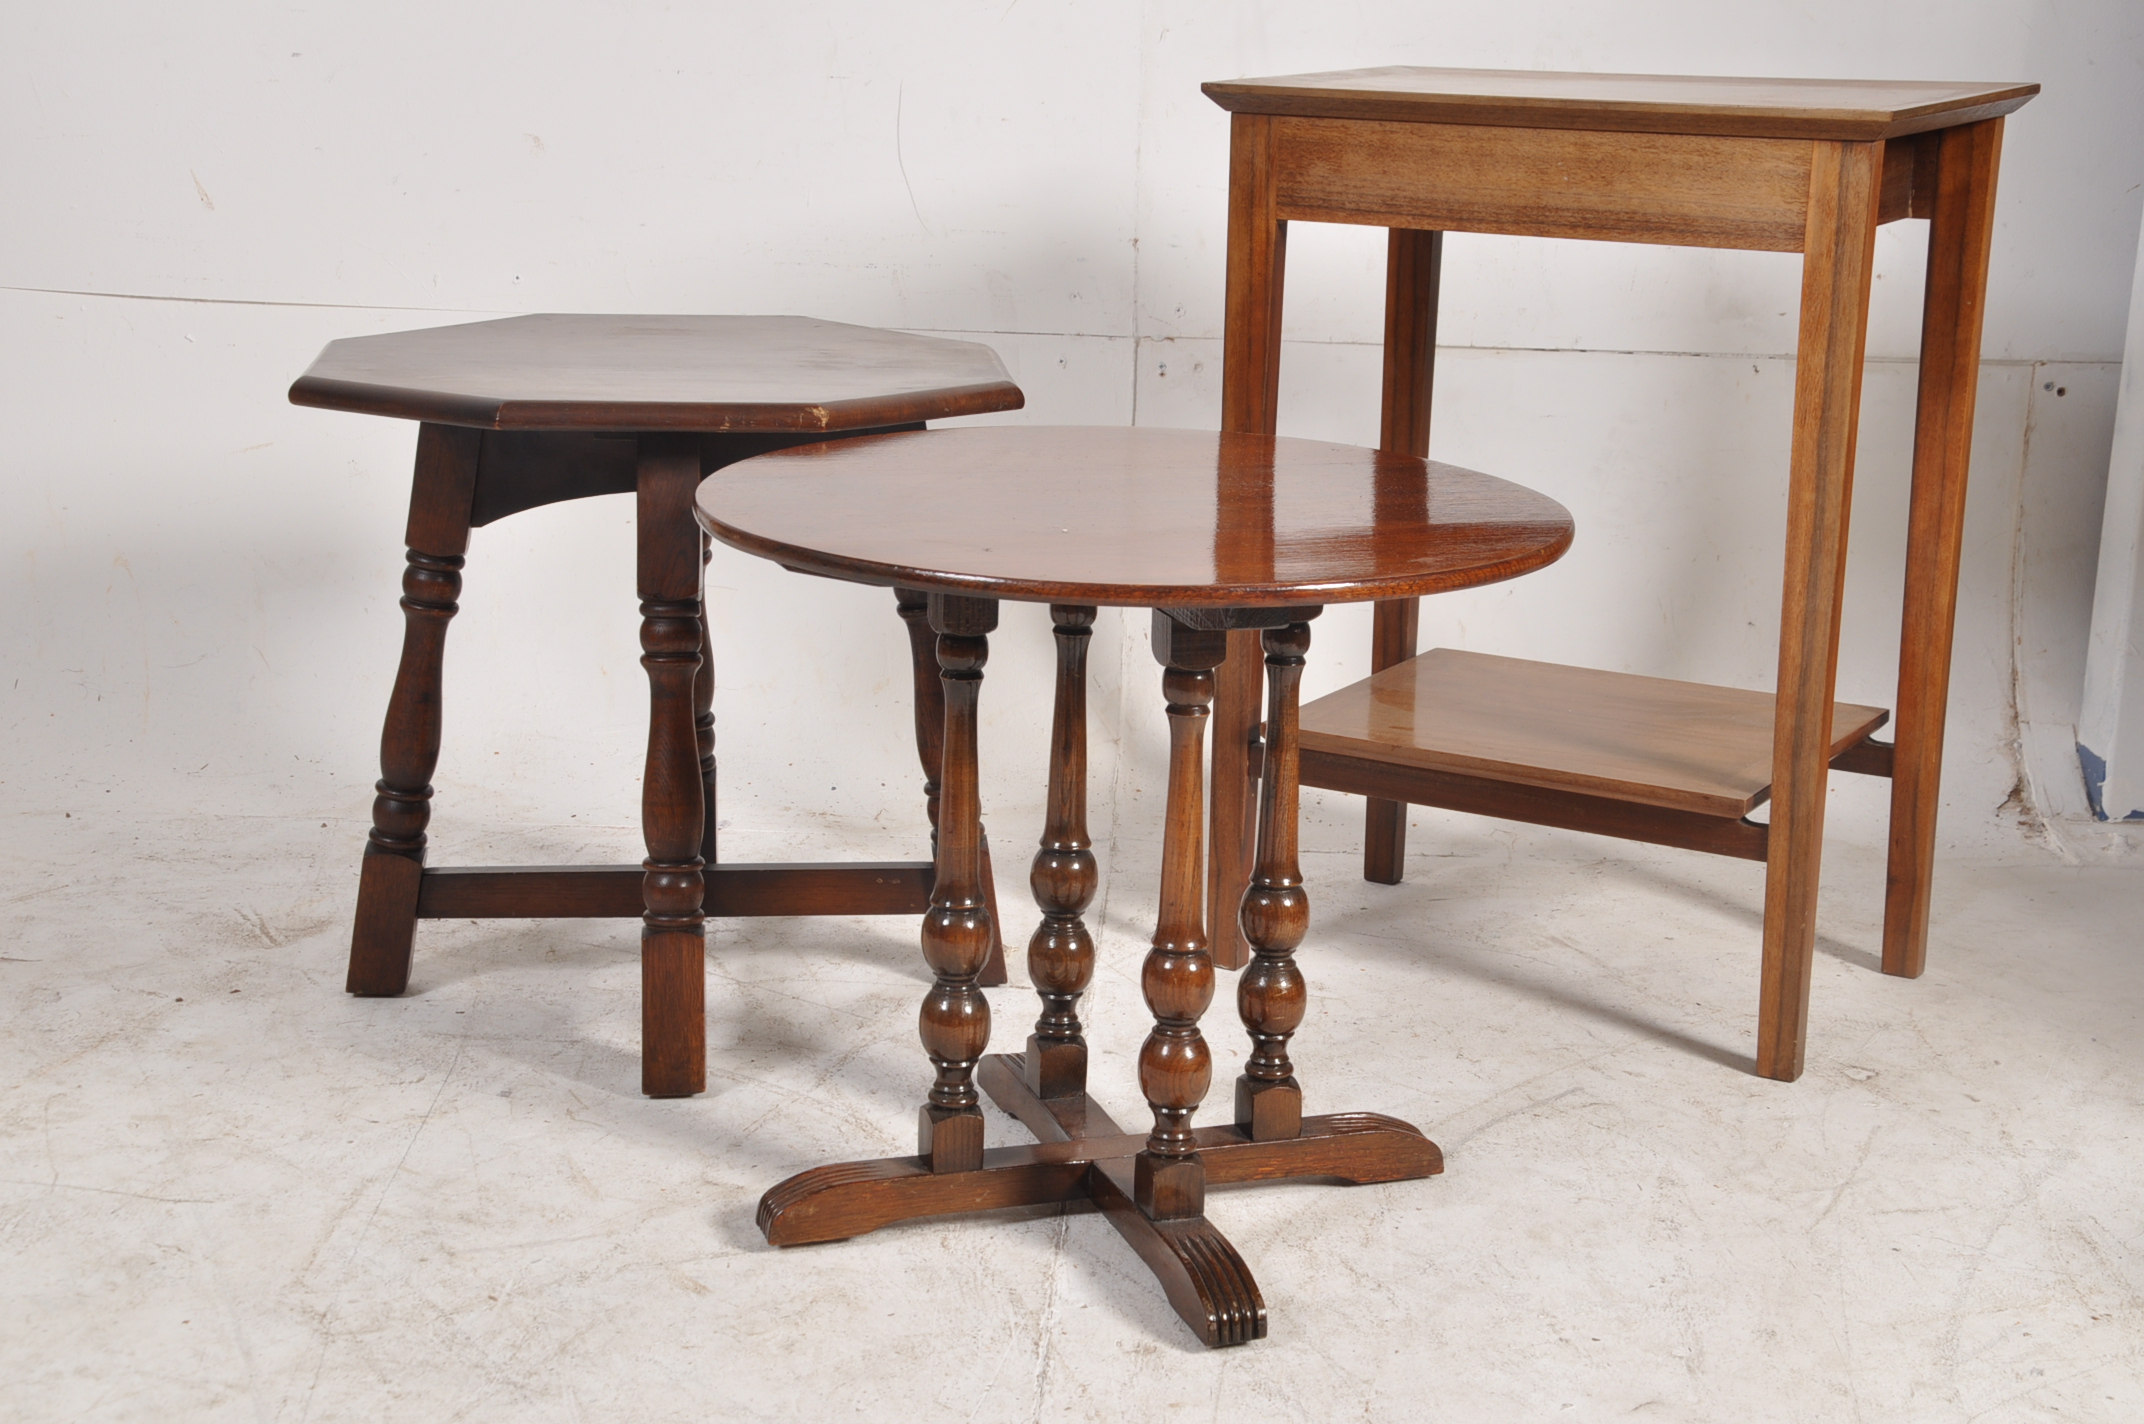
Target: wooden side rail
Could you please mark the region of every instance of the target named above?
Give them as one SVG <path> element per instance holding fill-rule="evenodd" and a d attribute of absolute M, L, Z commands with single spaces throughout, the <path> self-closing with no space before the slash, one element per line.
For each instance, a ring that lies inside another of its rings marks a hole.
<path fill-rule="evenodd" d="M 704 914 L 721 918 L 840 914 L 920 915 L 928 908 L 934 869 L 929 861 L 823 863 L 721 863 L 705 867 Z M 643 867 L 635 864 L 543 867 L 472 867 L 426 868 L 422 877 L 416 910 L 417 918 L 640 918 L 643 913 Z"/>

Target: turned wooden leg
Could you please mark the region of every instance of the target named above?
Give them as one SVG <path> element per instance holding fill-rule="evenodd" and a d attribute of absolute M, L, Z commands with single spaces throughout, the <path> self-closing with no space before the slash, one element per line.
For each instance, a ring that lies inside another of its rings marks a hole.
<path fill-rule="evenodd" d="M 346 979 L 346 992 L 364 996 L 395 996 L 408 987 L 434 771 L 440 748 L 443 653 L 447 626 L 457 610 L 481 438 L 479 431 L 427 424 L 420 427 L 406 540 L 408 550 L 401 602 L 405 620 L 404 644 L 381 739 L 381 770 L 363 862 Z"/>
<path fill-rule="evenodd" d="M 703 547 L 690 507 L 700 473 L 698 443 L 694 436 L 643 436 L 640 440 L 637 495 L 642 661 L 650 682 L 650 724 L 643 788 L 643 830 L 647 850 L 643 880 L 643 1092 L 654 1097 L 688 1096 L 705 1088 L 703 845 L 706 827 L 695 695 L 702 659 L 700 587 Z"/>
<path fill-rule="evenodd" d="M 1214 672 L 1227 656 L 1227 637 L 1222 631 L 1184 627 L 1157 609 L 1153 622 L 1153 650 L 1165 669 L 1163 682 L 1170 728 L 1170 755 L 1160 905 L 1155 937 L 1141 975 L 1144 998 L 1156 1021 L 1139 1055 L 1139 1083 L 1153 1114 L 1154 1127 L 1134 1166 L 1134 1201 L 1150 1220 L 1195 1218 L 1203 1214 L 1205 1179 L 1190 1121 L 1211 1084 L 1211 1057 L 1197 1023 L 1213 997 L 1214 973 L 1203 922 L 1203 765 L 1205 727 L 1214 694 Z"/>
<path fill-rule="evenodd" d="M 703 795 L 703 824 L 700 853 L 705 865 L 714 865 L 718 858 L 718 812 L 715 719 L 714 715 L 715 675 L 710 626 L 705 604 L 705 569 L 712 556 L 712 540 L 703 533 L 701 537 L 700 616 L 700 665 L 694 680 L 695 738 L 698 751 Z"/>
<path fill-rule="evenodd" d="M 911 647 L 914 694 L 914 720 L 919 759 L 925 776 L 926 807 L 935 855 L 939 826 L 943 751 L 944 701 L 936 655 L 936 639 L 928 620 L 928 593 L 914 588 L 896 588 L 897 610 L 907 628 Z M 1005 985 L 1008 977 L 986 832 L 981 843 L 982 894 L 991 917 L 992 935 L 989 957 L 977 982 L 985 988 Z"/>
<path fill-rule="evenodd" d="M 1093 939 L 1081 916 L 1094 897 L 1099 873 L 1086 823 L 1087 746 L 1085 693 L 1087 656 L 1096 609 L 1090 606 L 1052 605 L 1057 664 L 1047 824 L 1031 868 L 1030 885 L 1043 917 L 1028 944 L 1028 972 L 1043 1006 L 1023 1059 L 1025 1084 L 1038 1097 L 1051 1100 L 1085 1093 L 1087 1051 L 1076 1004 L 1092 980 L 1095 964 Z"/>
<path fill-rule="evenodd" d="M 1388 253 L 1380 448 L 1427 459 L 1443 232 L 1393 229 L 1388 232 Z M 1366 801 L 1364 878 L 1376 883 L 1399 884 L 1404 874 L 1408 804 L 1374 797 Z M 1419 599 L 1381 601 L 1375 606 L 1371 658 L 1372 673 L 1415 657 L 1418 643 Z"/>
<path fill-rule="evenodd" d="M 1302 1095 L 1286 1049 L 1303 1018 L 1308 991 L 1293 956 L 1308 929 L 1309 905 L 1297 857 L 1299 684 L 1310 639 L 1309 625 L 1298 623 L 1264 632 L 1265 670 L 1269 696 L 1265 755 L 1260 790 L 1256 867 L 1241 905 L 1240 926 L 1255 956 L 1238 980 L 1238 1008 L 1253 1045 L 1244 1074 L 1236 1081 L 1236 1121 L 1258 1142 L 1298 1137 L 1302 1124 Z"/>
<path fill-rule="evenodd" d="M 1942 752 L 1981 338 L 1981 323 L 2003 121 L 1999 118 L 1943 131 L 1940 139 L 1937 195 L 1930 225 L 1899 673 L 1882 965 L 1886 974 L 1917 978 L 1925 962 Z"/>
<path fill-rule="evenodd" d="M 936 979 L 920 1010 L 920 1035 L 937 1077 L 919 1117 L 919 1151 L 935 1173 L 978 1171 L 982 1164 L 983 1120 L 972 1075 L 989 1037 L 989 1007 L 978 983 L 993 941 L 992 919 L 983 895 L 976 734 L 977 701 L 987 655 L 987 635 L 997 623 L 996 600 L 933 593 L 929 599 L 929 622 L 936 634 L 944 702 L 941 820 L 937 837 L 934 887 L 921 932 L 923 954 Z"/>
<path fill-rule="evenodd" d="M 1845 551 L 1881 164 L 1881 143 L 1815 143 L 1805 241 L 1783 602 L 1776 698 L 1757 1072 L 1769 1078 L 1792 1082 L 1802 1071 L 1813 954 Z"/>

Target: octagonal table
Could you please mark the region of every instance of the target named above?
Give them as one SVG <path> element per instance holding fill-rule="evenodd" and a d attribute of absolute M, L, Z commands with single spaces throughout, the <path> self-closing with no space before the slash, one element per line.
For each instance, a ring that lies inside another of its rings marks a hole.
<path fill-rule="evenodd" d="M 353 995 L 400 995 L 409 983 L 415 921 L 426 918 L 642 917 L 644 1093 L 685 1096 L 705 1088 L 704 916 L 917 913 L 929 902 L 932 862 L 724 864 L 717 861 L 712 657 L 702 616 L 701 575 L 708 548 L 690 513 L 701 476 L 745 457 L 865 430 L 917 430 L 925 420 L 1020 408 L 1024 396 L 986 346 L 787 316 L 534 315 L 331 342 L 289 391 L 295 404 L 420 421 L 403 578 L 404 645 L 386 719 L 372 829 L 365 849 L 346 986 Z M 472 528 L 555 501 L 626 491 L 636 494 L 641 639 L 652 698 L 642 805 L 647 861 L 623 866 L 426 867 L 426 830 L 440 740 L 442 658 Z M 939 680 L 931 675 L 923 593 L 896 590 L 916 661 L 916 730 L 932 824 L 937 818 Z"/>

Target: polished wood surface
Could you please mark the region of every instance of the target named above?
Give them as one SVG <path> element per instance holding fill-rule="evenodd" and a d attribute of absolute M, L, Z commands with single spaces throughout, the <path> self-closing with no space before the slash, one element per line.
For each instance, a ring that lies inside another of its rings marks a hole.
<path fill-rule="evenodd" d="M 1096 610 L 1092 605 L 1057 604 L 1051 607 L 1057 656 L 1046 823 L 1030 871 L 1030 885 L 1042 917 L 1028 944 L 1029 977 L 1042 1004 L 1024 1056 L 1027 1087 L 1041 1099 L 1065 1097 L 1085 1092 L 1088 1054 L 1077 1004 L 1093 980 L 1095 947 L 1084 918 L 1098 887 L 1099 869 L 1087 823 L 1087 741 L 1086 668 Z"/>
<path fill-rule="evenodd" d="M 665 434 L 644 437 L 640 444 L 636 523 L 643 665 L 650 683 L 649 724 L 642 784 L 642 825 L 646 848 L 642 942 L 643 1092 L 651 1097 L 686 1096 L 705 1090 L 703 856 L 705 782 L 700 759 L 695 690 L 702 669 L 701 544 L 697 532 L 669 515 L 690 493 L 699 478 L 698 448 L 690 436 Z"/>
<path fill-rule="evenodd" d="M 919 1014 L 920 1036 L 937 1076 L 919 1118 L 919 1152 L 936 1172 L 969 1172 L 980 1168 L 984 1127 L 972 1073 L 989 1039 L 991 1014 L 978 982 L 996 938 L 983 892 L 976 733 L 979 695 L 988 653 L 987 635 L 998 625 L 996 601 L 933 593 L 928 602 L 929 625 L 934 632 L 945 707 L 941 817 L 936 836 L 936 875 L 931 901 L 920 928 L 923 957 L 936 977 Z"/>
<path fill-rule="evenodd" d="M 1222 430 L 1272 435 L 1276 430 L 1287 225 L 1276 213 L 1272 118 L 1257 114 L 1232 117 L 1222 404 Z M 1209 794 L 1210 820 L 1209 904 L 1216 909 L 1213 952 L 1217 965 L 1240 970 L 1250 952 L 1228 910 L 1239 902 L 1252 870 L 1255 815 L 1248 770 L 1259 732 L 1261 672 L 1257 638 L 1240 632 L 1232 637 L 1231 656 L 1219 672 L 1213 709 L 1213 772 Z"/>
<path fill-rule="evenodd" d="M 1397 802 L 1450 806 L 1766 860 L 1768 888 L 1756 1066 L 1761 1075 L 1790 1080 L 1802 1071 L 1826 780 L 1834 768 L 1895 777 L 1883 968 L 1910 976 L 1924 963 L 1945 697 L 1989 228 L 2002 119 L 2038 91 L 2030 84 L 1735 79 L 1391 68 L 1211 84 L 1206 92 L 1231 114 L 1230 212 L 1222 393 L 1224 430 L 1274 432 L 1287 226 L 1291 219 L 1387 225 L 1396 255 L 1405 234 L 1449 229 L 1803 252 L 1804 264 L 1780 646 L 1768 829 L 1671 806 L 1440 768 L 1393 763 L 1373 744 L 1305 748 L 1305 779 L 1369 796 L 1365 875 L 1396 883 L 1403 867 L 1404 817 Z M 1862 352 L 1874 227 L 1905 217 L 1932 217 L 1895 751 L 1862 741 L 1835 753 L 1834 690 Z M 1254 681 L 1240 670 L 1217 688 L 1214 815 L 1214 899 L 1223 902 L 1248 872 L 1240 793 L 1256 770 Z M 1395 372 L 1412 364 L 1412 332 L 1392 318 L 1419 303 L 1420 267 L 1388 260 L 1387 426 Z M 1372 667 L 1411 653 L 1412 631 L 1397 608 L 1376 624 Z"/>
<path fill-rule="evenodd" d="M 1211 1085 L 1212 1056 L 1198 1024 L 1213 996 L 1216 971 L 1206 950 L 1203 847 L 1205 731 L 1214 685 L 1213 670 L 1224 661 L 1228 649 L 1226 629 L 1189 627 L 1157 610 L 1152 619 L 1151 652 L 1164 669 L 1163 688 L 1170 739 L 1159 910 L 1150 949 L 1142 969 L 1142 992 L 1155 1022 L 1138 1055 L 1139 1082 L 1153 1115 L 1153 1128 L 1135 1166 L 1132 1196 L 1143 1213 L 1154 1221 L 1197 1217 L 1204 1212 L 1204 1172 L 1196 1153 L 1189 1124 Z"/>
<path fill-rule="evenodd" d="M 1981 320 L 1992 235 L 2003 122 L 1998 119 L 1942 132 L 1933 187 L 1906 561 L 1905 600 L 1898 683 L 1898 754 L 1894 761 L 1882 967 L 1887 974 L 1917 978 L 1925 968 L 1944 730 L 1981 342 Z"/>
<path fill-rule="evenodd" d="M 1298 859 L 1300 681 L 1311 634 L 1307 623 L 1294 623 L 1263 631 L 1268 707 L 1253 877 L 1240 902 L 1238 923 L 1255 957 L 1237 980 L 1238 1011 L 1253 1048 L 1235 1088 L 1236 1122 L 1256 1141 L 1295 1138 L 1301 1131 L 1303 1093 L 1288 1052 L 1289 1041 L 1304 1020 L 1308 988 L 1293 955 L 1308 930 L 1310 906 Z"/>
<path fill-rule="evenodd" d="M 1802 1073 L 1813 951 L 1850 502 L 1878 206 L 1879 154 L 1871 144 L 1815 143 L 1801 299 L 1775 713 L 1770 835 L 1756 1066 L 1762 1076 L 1791 1081 Z"/>
<path fill-rule="evenodd" d="M 1563 554 L 1572 536 L 1569 514 L 1547 497 L 1490 476 L 1401 456 L 1320 442 L 1150 428 L 984 427 L 829 442 L 763 456 L 709 476 L 697 495 L 701 517 L 717 539 L 799 570 L 837 577 L 1041 602 L 1224 607 L 1391 598 L 1491 583 L 1540 568 Z M 1056 489 L 1078 490 L 1077 500 L 1042 497 Z M 927 482 L 932 499 L 916 498 L 917 482 Z"/>
<path fill-rule="evenodd" d="M 714 670 L 700 593 L 709 544 L 692 519 L 691 495 L 700 475 L 758 454 L 856 431 L 918 430 L 925 418 L 1019 407 L 1023 398 L 987 347 L 790 317 L 535 316 L 334 342 L 290 391 L 295 403 L 422 420 L 411 500 L 404 585 L 405 643 L 381 742 L 381 776 L 360 881 L 346 985 L 356 995 L 398 995 L 408 987 L 416 921 L 444 917 L 643 917 L 643 1090 L 661 1097 L 697 1092 L 704 1081 L 703 920 L 706 915 L 917 913 L 935 883 L 932 863 L 718 867 Z M 642 820 L 650 857 L 642 867 L 427 867 L 430 779 L 439 756 L 445 628 L 455 613 L 471 529 L 547 504 L 612 492 L 636 495 L 644 654 L 652 695 Z M 931 697 L 917 708 L 923 723 L 942 718 L 934 658 L 926 646 Z M 994 934 L 978 985 L 1004 983 L 1003 951 Z M 987 842 L 981 843 L 981 894 L 996 920 Z M 932 743 L 918 739 L 928 785 L 938 779 Z"/>
<path fill-rule="evenodd" d="M 1800 250 L 1812 150 L 1807 140 L 1730 138 L 1710 135 L 1582 132 L 1562 129 L 1470 126 L 1281 116 L 1271 120 L 1276 214 L 1281 219 L 1585 239 L 1789 251 Z"/>
<path fill-rule="evenodd" d="M 1387 235 L 1387 273 L 1379 448 L 1426 459 L 1428 453 L 1434 377 L 1436 327 L 1444 242 L 1443 232 L 1393 228 Z M 1364 878 L 1376 883 L 1397 884 L 1403 876 L 1407 825 L 1405 803 L 1372 796 L 1365 805 Z M 1373 674 L 1415 656 L 1419 638 L 1419 600 L 1404 599 L 1378 603 L 1374 613 L 1370 663 Z"/>
<path fill-rule="evenodd" d="M 831 1164 L 795 1175 L 764 1194 L 758 1225 L 775 1245 L 837 1240 L 907 1219 L 1047 1203 L 1100 1209 L 1152 1271 L 1185 1324 L 1208 1346 L 1244 1344 L 1267 1334 L 1266 1304 L 1242 1256 L 1205 1214 L 1209 1183 L 1301 1177 L 1351 1182 L 1405 1180 L 1441 1171 L 1442 1155 L 1415 1127 L 1371 1114 L 1306 1115 L 1291 1050 L 1309 998 L 1295 955 L 1310 926 L 1297 849 L 1300 683 L 1312 620 L 1330 597 L 1375 598 L 1487 583 L 1553 560 L 1571 539 L 1561 507 L 1517 487 L 1412 457 L 1302 442 L 1160 430 L 1013 428 L 870 437 L 770 456 L 710 477 L 700 488 L 700 519 L 717 538 L 801 570 L 892 584 L 906 608 L 923 587 L 945 681 L 937 876 L 922 942 L 936 979 L 920 1018 L 935 1076 L 914 1156 Z M 1096 605 L 1152 605 L 1152 643 L 1170 735 L 1160 897 L 1140 988 L 1153 1021 L 1136 1061 L 1151 1128 L 1127 1134 L 1088 1091 L 1088 1047 L 1077 1004 L 1094 976 L 1094 942 L 1083 921 L 1099 873 L 1086 828 L 1085 656 Z M 976 693 L 998 604 L 974 589 L 1050 603 L 1058 657 L 1047 814 L 1030 881 L 1043 918 L 1030 943 L 1030 968 L 1043 1007 L 1024 1055 L 983 1056 L 991 1015 L 975 983 L 988 930 L 977 888 Z M 1226 1129 L 1193 1122 L 1213 1082 L 1213 1051 L 1201 1024 L 1216 987 L 1208 933 L 1203 740 L 1218 677 L 1245 638 L 1262 639 L 1269 692 L 1252 883 L 1229 913 L 1257 960 L 1238 982 L 1237 1011 L 1250 1043 Z M 979 1089 L 1041 1139 L 1034 1148 L 988 1148 L 977 1112 Z"/>
<path fill-rule="evenodd" d="M 1024 400 L 993 351 L 983 345 L 790 316 L 536 315 L 332 341 L 289 391 L 294 404 L 498 430 L 759 432 L 852 430 L 1019 408 Z"/>
<path fill-rule="evenodd" d="M 2011 113 L 2040 91 L 2038 84 L 1648 75 L 1390 66 L 1205 83 L 1202 92 L 1231 112 L 1433 124 L 1525 126 L 1573 130 L 1873 141 Z"/>
<path fill-rule="evenodd" d="M 1312 702 L 1303 709 L 1302 745 L 1307 750 L 1724 817 L 1742 818 L 1765 801 L 1773 778 L 1774 700 L 1771 694 L 1445 649 L 1434 649 Z M 1842 703 L 1833 707 L 1829 758 L 1864 739 L 1888 719 L 1883 709 Z"/>
<path fill-rule="evenodd" d="M 929 624 L 929 594 L 922 589 L 895 588 L 896 610 L 905 625 L 910 644 L 913 694 L 912 703 L 918 757 L 923 770 L 926 813 L 929 822 L 935 874 L 941 796 L 945 718 L 944 687 L 937 658 L 937 635 Z M 981 884 L 984 904 L 991 921 L 992 938 L 989 956 L 978 983 L 987 988 L 1007 983 L 1007 970 L 987 831 L 980 832 Z"/>
<path fill-rule="evenodd" d="M 920 915 L 928 908 L 935 870 L 930 861 L 713 863 L 704 866 L 702 910 L 708 917 L 735 918 L 805 915 Z M 470 866 L 428 868 L 423 874 L 414 914 L 418 919 L 640 918 L 644 913 L 644 866 L 638 865 Z"/>
<path fill-rule="evenodd" d="M 400 604 L 404 614 L 404 642 L 381 739 L 381 771 L 362 868 L 345 991 L 359 996 L 398 996 L 406 990 L 411 968 L 416 911 L 426 855 L 433 773 L 441 745 L 445 634 L 458 606 L 469 528 L 467 513 L 476 478 L 478 437 L 440 426 L 420 430 L 406 540 L 407 552 Z"/>

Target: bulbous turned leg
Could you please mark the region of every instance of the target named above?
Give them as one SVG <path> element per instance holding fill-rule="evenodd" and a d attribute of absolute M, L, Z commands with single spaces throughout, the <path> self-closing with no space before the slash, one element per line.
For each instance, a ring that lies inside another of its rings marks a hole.
<path fill-rule="evenodd" d="M 1302 1096 L 1286 1050 L 1303 1017 L 1308 992 L 1293 955 L 1307 931 L 1310 904 L 1302 883 L 1297 851 L 1299 685 L 1310 638 L 1308 624 L 1297 623 L 1264 632 L 1266 684 L 1269 690 L 1265 759 L 1260 783 L 1256 866 L 1240 907 L 1240 925 L 1254 958 L 1238 978 L 1238 1008 L 1253 1045 L 1245 1071 L 1236 1083 L 1235 1118 L 1255 1141 L 1296 1138 L 1301 1132 Z"/>
<path fill-rule="evenodd" d="M 406 990 L 410 971 L 418 887 L 425 855 L 432 785 L 441 739 L 442 667 L 447 626 L 457 611 L 464 558 L 430 553 L 408 549 L 400 603 L 405 617 L 405 640 L 381 741 L 381 770 L 365 852 L 346 991 L 362 996 L 396 996 Z"/>
<path fill-rule="evenodd" d="M 647 856 L 643 863 L 642 1002 L 642 1092 L 653 1097 L 689 1096 L 705 1089 L 704 935 L 704 782 L 694 693 L 702 671 L 701 581 L 704 549 L 690 509 L 700 470 L 698 443 L 693 436 L 647 435 L 639 441 L 637 502 L 638 574 L 642 615 L 641 640 L 650 689 L 650 723 L 643 783 L 642 821 Z"/>
<path fill-rule="evenodd" d="M 407 989 L 426 849 L 433 775 L 440 750 L 444 645 L 448 624 L 456 613 L 482 434 L 475 430 L 427 424 L 419 431 L 406 536 L 407 556 L 400 603 L 405 619 L 403 648 L 383 728 L 372 827 L 365 847 L 346 980 L 346 991 L 360 996 L 396 996 Z"/>
<path fill-rule="evenodd" d="M 940 822 L 944 748 L 945 705 L 940 672 L 936 657 L 936 637 L 929 620 L 929 594 L 921 589 L 896 587 L 897 611 L 907 628 L 911 648 L 914 689 L 914 720 L 918 754 L 925 780 L 926 807 L 935 856 Z M 987 835 L 982 833 L 980 855 L 982 896 L 992 919 L 992 940 L 989 956 L 977 983 L 993 988 L 1008 982 Z"/>
<path fill-rule="evenodd" d="M 896 588 L 897 612 L 906 627 L 910 643 L 914 686 L 913 713 L 918 756 L 923 772 L 927 815 L 935 848 L 940 822 L 945 711 L 942 681 L 936 657 L 936 636 L 929 624 L 929 595 L 920 589 Z"/>
<path fill-rule="evenodd" d="M 703 824 L 700 855 L 706 866 L 717 862 L 718 798 L 715 721 L 713 707 L 716 685 L 710 626 L 705 603 L 705 567 L 712 559 L 712 540 L 703 533 L 701 537 L 702 557 L 700 624 L 700 664 L 694 683 L 695 734 L 703 792 Z"/>
<path fill-rule="evenodd" d="M 994 926 L 982 889 L 976 726 L 977 700 L 988 649 L 986 635 L 997 626 L 996 601 L 933 593 L 929 599 L 929 621 L 936 634 L 945 712 L 942 751 L 942 786 L 933 893 L 921 930 L 922 954 L 936 977 L 919 1014 L 920 1037 L 937 1075 L 919 1119 L 919 1151 L 936 1174 L 980 1170 L 983 1150 L 983 1120 L 972 1075 L 989 1038 L 990 1008 L 977 982 L 989 958 Z"/>
<path fill-rule="evenodd" d="M 1226 657 L 1226 633 L 1186 627 L 1157 609 L 1153 625 L 1153 652 L 1165 669 L 1163 682 L 1170 728 L 1170 760 L 1159 915 L 1153 945 L 1143 967 L 1141 988 L 1156 1022 L 1139 1055 L 1140 1085 L 1153 1113 L 1154 1127 L 1134 1166 L 1134 1201 L 1150 1220 L 1172 1220 L 1203 1214 L 1205 1175 L 1190 1122 L 1211 1084 L 1211 1056 L 1197 1023 L 1213 997 L 1214 977 L 1203 920 L 1203 755 L 1206 724 L 1214 694 L 1214 673 Z"/>
<path fill-rule="evenodd" d="M 1093 900 L 1099 874 L 1087 826 L 1086 660 L 1096 610 L 1088 605 L 1051 605 L 1058 656 L 1047 824 L 1030 873 L 1031 890 L 1044 915 L 1028 944 L 1029 973 L 1043 1006 L 1023 1059 L 1026 1087 L 1045 1100 L 1083 1094 L 1086 1086 L 1087 1049 L 1076 1003 L 1092 981 L 1095 963 L 1094 943 L 1082 916 Z"/>

